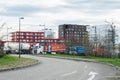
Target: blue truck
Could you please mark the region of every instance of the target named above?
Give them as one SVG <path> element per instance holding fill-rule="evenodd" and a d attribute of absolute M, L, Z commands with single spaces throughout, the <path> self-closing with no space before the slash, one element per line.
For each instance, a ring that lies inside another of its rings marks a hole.
<path fill-rule="evenodd" d="M 70 54 L 78 55 L 81 56 L 85 56 L 86 48 L 82 46 L 71 46 L 73 47 L 68 47 L 67 49 L 67 53 Z"/>

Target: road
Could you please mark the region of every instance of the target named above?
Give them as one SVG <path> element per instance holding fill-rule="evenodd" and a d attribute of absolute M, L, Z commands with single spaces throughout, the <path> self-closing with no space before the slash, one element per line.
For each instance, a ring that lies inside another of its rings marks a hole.
<path fill-rule="evenodd" d="M 114 68 L 107 65 L 95 63 L 89 62 L 75 61 L 62 59 L 50 58 L 40 57 L 27 55 L 23 55 L 21 56 L 33 58 L 36 59 L 38 59 L 41 63 L 37 65 L 31 67 L 15 70 L 10 71 L 0 72 L 0 80 L 120 80 L 120 77 L 119 79 L 115 77 L 119 77 L 120 73 L 119 71 L 118 71 Z"/>

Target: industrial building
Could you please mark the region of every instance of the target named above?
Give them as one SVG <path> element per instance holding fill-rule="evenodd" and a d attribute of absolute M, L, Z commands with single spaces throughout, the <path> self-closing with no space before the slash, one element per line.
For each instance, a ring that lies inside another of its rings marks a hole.
<path fill-rule="evenodd" d="M 66 41 L 66 45 L 69 46 L 85 46 L 86 45 L 88 40 L 88 36 L 87 27 L 89 25 L 83 25 L 69 24 L 62 24 L 64 25 L 59 25 L 59 33 L 58 34 L 59 38 L 64 38 Z"/>

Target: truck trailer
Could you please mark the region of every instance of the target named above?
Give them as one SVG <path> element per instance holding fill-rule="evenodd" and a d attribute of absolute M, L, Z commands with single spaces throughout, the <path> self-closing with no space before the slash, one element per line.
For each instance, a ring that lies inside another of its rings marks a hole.
<path fill-rule="evenodd" d="M 4 44 L 4 50 L 6 54 L 13 53 L 18 53 L 19 49 L 19 43 L 15 42 L 7 42 L 5 43 Z M 21 53 L 25 54 L 28 53 L 26 54 L 30 53 L 30 45 L 26 43 L 20 43 L 20 47 Z"/>
<path fill-rule="evenodd" d="M 52 44 L 48 45 L 45 45 L 44 50 L 44 52 L 49 53 L 65 53 L 66 51 L 66 46 L 65 45 L 57 44 Z"/>

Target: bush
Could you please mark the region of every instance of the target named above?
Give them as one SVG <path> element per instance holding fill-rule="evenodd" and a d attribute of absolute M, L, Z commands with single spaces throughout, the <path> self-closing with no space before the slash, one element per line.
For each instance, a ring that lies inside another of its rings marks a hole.
<path fill-rule="evenodd" d="M 0 53 L 0 58 L 6 55 Z"/>
<path fill-rule="evenodd" d="M 0 51 L 0 58 L 4 56 L 5 56 L 5 54 L 1 49 Z"/>
<path fill-rule="evenodd" d="M 4 49 L 4 42 L 0 41 L 0 57 L 6 56 L 5 55 L 5 53 L 3 47 Z"/>

